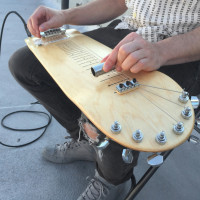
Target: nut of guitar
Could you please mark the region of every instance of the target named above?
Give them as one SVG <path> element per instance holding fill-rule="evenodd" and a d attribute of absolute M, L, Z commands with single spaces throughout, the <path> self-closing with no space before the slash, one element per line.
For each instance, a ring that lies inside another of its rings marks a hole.
<path fill-rule="evenodd" d="M 41 38 L 33 38 L 33 39 L 35 46 L 41 46 L 48 45 L 48 44 L 57 42 L 61 40 L 67 39 L 70 36 L 66 34 L 66 29 L 65 29 L 61 27 L 61 28 L 50 29 L 44 32 L 40 32 Z"/>

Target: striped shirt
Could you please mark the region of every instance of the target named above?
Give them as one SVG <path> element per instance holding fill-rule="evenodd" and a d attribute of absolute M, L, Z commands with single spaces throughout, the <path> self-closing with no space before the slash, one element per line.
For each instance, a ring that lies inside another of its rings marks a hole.
<path fill-rule="evenodd" d="M 122 21 L 115 29 L 130 29 L 135 31 L 145 39 L 151 42 L 156 42 L 163 39 L 180 34 L 188 32 L 200 26 L 200 0 L 125 0 L 127 8 L 130 10 L 131 15 L 123 17 Z"/>

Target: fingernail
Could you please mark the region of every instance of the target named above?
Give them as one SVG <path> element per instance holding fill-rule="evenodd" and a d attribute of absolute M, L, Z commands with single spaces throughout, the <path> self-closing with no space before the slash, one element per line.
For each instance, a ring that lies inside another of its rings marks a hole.
<path fill-rule="evenodd" d="M 122 71 L 122 68 L 120 67 L 116 67 L 116 71 Z"/>
<path fill-rule="evenodd" d="M 40 31 L 44 31 L 44 26 L 42 25 L 39 27 Z"/>

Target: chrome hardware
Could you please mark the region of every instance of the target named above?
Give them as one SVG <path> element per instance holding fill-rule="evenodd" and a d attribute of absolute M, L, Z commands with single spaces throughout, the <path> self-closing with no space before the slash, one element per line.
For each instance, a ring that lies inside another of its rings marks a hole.
<path fill-rule="evenodd" d="M 157 143 L 163 145 L 166 143 L 167 139 L 165 135 L 165 133 L 166 132 L 162 131 L 158 134 L 157 134 L 156 138 L 155 138 Z"/>
<path fill-rule="evenodd" d="M 147 158 L 147 162 L 150 166 L 155 167 L 157 167 L 163 164 L 163 156 L 161 155 L 159 155 L 155 153 L 156 154 L 151 155 Z"/>
<path fill-rule="evenodd" d="M 101 63 L 97 65 L 92 67 L 91 70 L 91 71 L 93 75 L 93 76 L 97 77 L 106 73 L 108 73 L 104 71 L 103 68 L 103 67 L 105 63 Z M 116 68 L 114 67 L 111 69 L 113 70 Z"/>
<path fill-rule="evenodd" d="M 46 31 L 42 32 L 40 32 L 41 37 L 46 38 L 52 37 L 53 36 L 64 35 L 66 30 L 65 29 L 61 27 L 61 28 L 50 29 Z"/>
<path fill-rule="evenodd" d="M 97 144 L 97 147 L 100 151 L 101 150 L 105 149 L 109 144 L 109 138 L 106 137 L 98 146 Z"/>
<path fill-rule="evenodd" d="M 121 129 L 121 126 L 118 121 L 115 121 L 113 125 L 111 125 L 111 131 L 114 133 L 120 133 Z"/>
<path fill-rule="evenodd" d="M 192 112 L 190 108 L 189 107 L 185 107 L 181 114 L 184 119 L 188 119 L 192 116 Z"/>
<path fill-rule="evenodd" d="M 197 136 L 191 135 L 188 140 L 190 143 L 191 141 L 191 143 L 196 145 L 200 143 L 200 140 Z"/>
<path fill-rule="evenodd" d="M 139 83 L 137 82 L 135 78 L 129 81 L 127 81 L 123 83 L 121 83 L 116 86 L 117 92 L 117 93 L 121 94 L 134 90 L 139 87 Z"/>
<path fill-rule="evenodd" d="M 179 101 L 183 103 L 187 103 L 187 102 L 189 99 L 189 93 L 183 90 L 182 94 L 179 96 Z"/>
<path fill-rule="evenodd" d="M 69 38 L 71 36 L 66 33 L 66 28 L 62 27 L 60 28 L 50 29 L 44 32 L 40 32 L 41 38 L 33 38 L 33 41 L 36 46 L 42 46 L 57 42 L 58 41 L 64 40 Z"/>
<path fill-rule="evenodd" d="M 141 130 L 137 130 L 134 132 L 133 133 L 132 137 L 135 142 L 140 143 L 141 142 L 143 138 L 143 134 L 142 134 Z"/>
<path fill-rule="evenodd" d="M 182 122 L 178 122 L 175 126 L 174 124 L 173 130 L 175 134 L 180 135 L 184 132 L 184 127 Z"/>
<path fill-rule="evenodd" d="M 200 104 L 199 99 L 197 96 L 191 96 L 191 102 L 193 109 L 197 109 L 199 106 L 199 102 Z"/>
<path fill-rule="evenodd" d="M 125 163 L 129 164 L 133 162 L 133 159 L 132 150 L 128 149 L 123 149 L 122 154 L 122 158 Z"/>
<path fill-rule="evenodd" d="M 196 120 L 196 124 L 199 129 L 200 127 L 200 118 L 197 118 Z"/>

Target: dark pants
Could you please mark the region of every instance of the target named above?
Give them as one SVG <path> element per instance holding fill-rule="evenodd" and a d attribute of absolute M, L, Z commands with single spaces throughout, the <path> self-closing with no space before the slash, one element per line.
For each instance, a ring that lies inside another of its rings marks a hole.
<path fill-rule="evenodd" d="M 78 119 L 80 118 L 81 112 L 65 95 L 46 71 L 28 48 L 24 47 L 15 52 L 10 59 L 9 64 L 10 70 L 12 74 L 22 87 L 29 91 L 57 120 L 62 126 L 66 128 L 73 138 L 78 138 L 77 130 L 78 128 Z M 111 183 L 117 185 L 127 180 L 132 176 L 133 168 L 137 163 L 139 152 L 133 150 L 134 161 L 130 164 L 126 164 L 122 159 L 122 153 L 123 147 L 115 142 L 111 142 L 111 144 L 104 150 L 102 159 L 97 155 L 96 163 L 99 174 Z M 172 77 L 176 81 L 192 95 L 197 95 L 200 91 L 200 81 L 198 69 L 199 69 L 199 62 L 189 63 L 180 65 L 163 67 L 159 70 Z M 113 26 L 115 26 L 116 21 L 105 28 L 101 28 L 84 34 L 112 48 L 114 48 L 119 41 L 132 31 L 126 30 L 114 30 Z"/>

